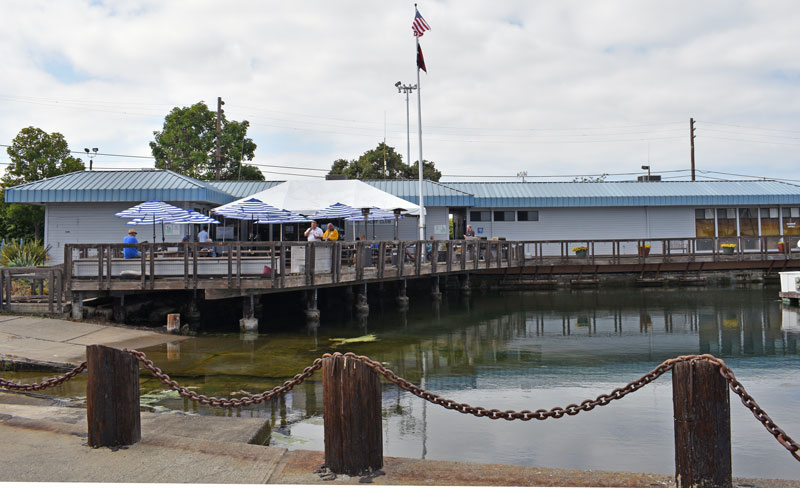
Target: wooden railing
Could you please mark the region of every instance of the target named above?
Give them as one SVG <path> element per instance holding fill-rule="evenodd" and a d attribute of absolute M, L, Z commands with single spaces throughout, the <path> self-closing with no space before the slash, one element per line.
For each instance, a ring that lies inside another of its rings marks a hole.
<path fill-rule="evenodd" d="M 42 266 L 40 267 L 8 267 L 0 268 L 0 309 L 7 311 L 12 310 L 12 303 L 19 303 L 23 302 L 30 303 L 47 303 L 47 312 L 52 314 L 63 313 L 64 283 L 64 268 L 60 266 Z M 25 288 L 25 292 L 15 293 L 14 286 L 14 281 Z"/>
<path fill-rule="evenodd" d="M 155 289 L 158 281 L 165 283 L 161 288 L 184 289 L 209 288 L 292 288 L 375 280 L 398 279 L 447 273 L 543 265 L 626 264 L 666 262 L 784 260 L 800 258 L 800 249 L 786 245 L 779 251 L 776 237 L 726 237 L 722 238 L 689 238 L 514 241 L 472 239 L 429 241 L 284 242 L 142 243 L 135 245 L 139 256 L 124 260 L 123 249 L 134 247 L 129 244 L 65 244 L 65 277 L 69 283 L 83 283 L 80 289 Z M 584 256 L 572 250 L 580 246 L 587 248 Z M 735 244 L 729 253 L 725 251 L 721 244 Z"/>

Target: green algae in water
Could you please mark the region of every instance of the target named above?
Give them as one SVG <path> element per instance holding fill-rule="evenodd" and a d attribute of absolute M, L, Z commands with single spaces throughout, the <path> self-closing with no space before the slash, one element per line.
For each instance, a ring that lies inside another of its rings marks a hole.
<path fill-rule="evenodd" d="M 329 341 L 331 341 L 333 347 L 338 347 L 347 344 L 358 343 L 377 342 L 377 337 L 373 334 L 365 335 L 353 338 L 330 338 Z"/>

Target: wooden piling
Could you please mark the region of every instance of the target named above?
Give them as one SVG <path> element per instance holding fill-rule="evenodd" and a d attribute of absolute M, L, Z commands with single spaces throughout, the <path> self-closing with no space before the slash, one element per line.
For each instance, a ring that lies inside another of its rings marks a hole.
<path fill-rule="evenodd" d="M 719 367 L 708 361 L 698 361 L 677 362 L 673 370 L 673 395 L 676 475 L 676 483 L 679 488 L 700 486 L 705 487 L 732 487 L 732 478 L 729 395 L 727 382 L 719 372 Z"/>
<path fill-rule="evenodd" d="M 172 314 L 167 314 L 167 323 L 166 328 L 167 332 L 175 334 L 179 333 L 181 325 L 180 322 L 180 313 L 174 313 Z"/>
<path fill-rule="evenodd" d="M 378 470 L 383 466 L 381 420 L 381 391 L 378 375 L 360 360 L 338 355 L 325 358 L 322 366 L 323 386 L 325 465 L 331 471 L 338 474 L 358 475 L 373 470 Z"/>
<path fill-rule="evenodd" d="M 139 398 L 139 375 L 138 360 L 132 355 L 120 350 L 100 345 L 89 345 L 86 350 L 87 364 L 87 409 L 88 443 L 91 447 L 114 447 L 134 444 L 141 440 L 141 428 Z"/>

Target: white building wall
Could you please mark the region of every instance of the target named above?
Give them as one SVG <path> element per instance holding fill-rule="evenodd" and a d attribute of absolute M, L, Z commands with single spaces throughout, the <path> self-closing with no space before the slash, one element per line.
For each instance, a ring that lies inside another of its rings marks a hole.
<path fill-rule="evenodd" d="M 437 239 L 449 239 L 449 207 L 427 207 L 426 220 L 426 240 L 432 235 Z M 364 223 L 357 224 L 348 222 L 347 227 L 346 240 L 353 241 L 357 235 L 365 234 L 368 240 L 372 240 L 374 235 L 375 240 L 392 240 L 394 236 L 394 222 L 375 223 L 373 232 L 373 223 L 368 223 L 368 231 L 364 233 Z M 406 216 L 399 220 L 398 231 L 399 240 L 418 240 L 418 230 L 419 218 L 412 216 Z"/>
<path fill-rule="evenodd" d="M 477 237 L 503 237 L 508 240 L 575 240 L 574 245 L 578 245 L 582 241 L 600 239 L 653 239 L 669 237 L 695 237 L 694 207 L 588 207 L 586 208 L 469 208 L 467 214 L 468 223 L 473 227 Z M 514 210 L 516 219 L 516 210 L 538 210 L 540 220 L 531 222 L 471 222 L 470 211 L 488 211 L 492 219 L 496 210 Z M 636 243 L 622 245 L 622 252 L 635 252 Z M 545 254 L 557 254 L 561 251 L 557 245 L 545 250 Z M 596 248 L 596 252 L 610 252 L 610 244 L 607 249 Z"/>
<path fill-rule="evenodd" d="M 45 218 L 45 245 L 50 245 L 51 264 L 61 264 L 64 260 L 64 244 L 91 243 L 120 243 L 127 234 L 127 230 L 132 227 L 126 224 L 129 219 L 118 218 L 113 215 L 134 205 L 136 202 L 114 202 L 110 203 L 51 203 L 46 205 Z M 153 242 L 153 225 L 136 226 L 139 241 Z M 166 236 L 166 242 L 179 242 L 184 234 L 192 231 L 189 226 L 171 227 L 177 232 Z M 156 224 L 156 242 L 162 242 L 162 225 Z M 169 202 L 186 209 L 190 206 L 187 202 Z"/>

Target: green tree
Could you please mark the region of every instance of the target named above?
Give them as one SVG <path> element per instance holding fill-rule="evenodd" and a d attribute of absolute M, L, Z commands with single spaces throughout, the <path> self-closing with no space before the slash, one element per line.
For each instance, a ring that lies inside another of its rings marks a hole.
<path fill-rule="evenodd" d="M 350 161 L 343 159 L 337 159 L 332 165 L 329 174 L 340 174 L 345 175 L 350 179 L 358 179 L 362 180 L 373 179 L 417 179 L 417 162 L 412 166 L 403 163 L 402 156 L 392 147 L 380 142 L 376 148 L 367 151 L 358 158 Z M 423 165 L 423 177 L 438 181 L 442 174 L 436 170 L 433 163 L 426 160 Z"/>
<path fill-rule="evenodd" d="M 438 182 L 442 176 L 441 172 L 436 169 L 433 162 L 427 160 L 423 160 L 423 178 L 429 180 Z M 419 162 L 417 159 L 413 165 L 407 166 L 407 170 L 405 174 L 405 178 L 410 179 L 418 179 L 418 168 Z"/>
<path fill-rule="evenodd" d="M 38 128 L 28 127 L 21 130 L 7 150 L 10 159 L 10 163 L 2 180 L 4 187 L 13 186 L 85 169 L 82 160 L 72 156 L 63 135 L 56 132 L 49 134 Z"/>
<path fill-rule="evenodd" d="M 10 161 L 2 180 L 3 187 L 14 186 L 85 169 L 84 164 L 81 159 L 72 156 L 63 135 L 56 132 L 49 134 L 41 129 L 33 127 L 28 127 L 21 130 L 7 149 Z M 3 191 L 3 203 L 0 203 L 0 232 L 4 237 L 15 238 L 40 238 L 44 222 L 44 208 L 40 206 L 5 203 Z"/>
<path fill-rule="evenodd" d="M 211 110 L 201 101 L 189 107 L 176 107 L 166 117 L 161 131 L 154 131 L 154 141 L 150 142 L 151 151 L 156 160 L 155 168 L 172 170 L 188 176 L 204 180 L 215 180 L 217 171 L 216 154 L 216 112 Z M 220 147 L 221 151 L 220 180 L 238 180 L 240 174 L 246 174 L 257 178 L 260 172 L 245 168 L 255 168 L 243 162 L 253 160 L 256 144 L 246 136 L 249 125 L 248 121 L 228 121 L 223 112 L 221 119 Z"/>

